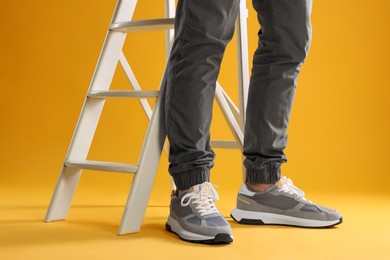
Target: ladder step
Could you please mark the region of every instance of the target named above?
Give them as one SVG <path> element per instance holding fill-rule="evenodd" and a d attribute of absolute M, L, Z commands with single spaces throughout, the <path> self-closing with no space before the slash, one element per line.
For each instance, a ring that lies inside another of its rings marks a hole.
<path fill-rule="evenodd" d="M 173 29 L 174 27 L 174 18 L 164 18 L 162 19 L 155 19 L 141 20 L 137 20 L 121 22 L 113 23 L 110 27 L 110 31 L 129 32 L 149 31 L 158 30 L 164 30 Z"/>
<path fill-rule="evenodd" d="M 160 92 L 159 90 L 110 90 L 106 91 L 102 90 L 97 90 L 95 91 L 91 91 L 88 95 L 88 97 L 93 98 L 127 98 L 132 97 L 137 98 L 158 97 L 158 96 Z"/>
<path fill-rule="evenodd" d="M 119 172 L 130 173 L 136 173 L 138 169 L 138 165 L 134 165 L 121 163 L 105 162 L 101 161 L 83 160 L 78 161 L 73 160 L 69 160 L 65 161 L 65 167 L 70 167 L 82 169 L 96 170 L 105 171 Z"/>
<path fill-rule="evenodd" d="M 241 147 L 237 141 L 233 140 L 210 140 L 210 146 L 212 146 L 213 148 L 217 148 L 234 149 L 241 149 Z"/>

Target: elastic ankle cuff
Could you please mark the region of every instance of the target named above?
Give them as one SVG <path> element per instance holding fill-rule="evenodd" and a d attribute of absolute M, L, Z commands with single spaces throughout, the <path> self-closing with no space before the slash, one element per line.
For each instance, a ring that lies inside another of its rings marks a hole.
<path fill-rule="evenodd" d="M 191 170 L 191 171 L 180 173 L 173 173 L 171 174 L 174 180 L 177 189 L 182 190 L 186 190 L 195 185 L 210 181 L 210 169 L 207 167 L 203 167 L 201 168 L 196 168 Z"/>
<path fill-rule="evenodd" d="M 265 166 L 260 170 L 251 170 L 247 169 L 246 172 L 246 181 L 249 182 L 254 183 L 273 184 L 279 181 L 281 173 L 280 167 L 279 165 L 270 163 L 270 164 L 263 165 Z"/>

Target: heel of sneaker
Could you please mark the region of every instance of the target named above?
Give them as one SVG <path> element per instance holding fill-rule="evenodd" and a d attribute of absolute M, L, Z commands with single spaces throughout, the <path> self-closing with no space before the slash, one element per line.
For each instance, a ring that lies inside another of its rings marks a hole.
<path fill-rule="evenodd" d="M 173 232 L 171 227 L 168 223 L 168 221 L 165 225 L 166 230 L 170 232 Z"/>
<path fill-rule="evenodd" d="M 260 219 L 256 219 L 246 218 L 246 216 L 245 211 L 235 208 L 231 213 L 230 215 L 234 221 L 235 221 L 241 224 L 256 225 L 265 225 L 265 223 Z"/>

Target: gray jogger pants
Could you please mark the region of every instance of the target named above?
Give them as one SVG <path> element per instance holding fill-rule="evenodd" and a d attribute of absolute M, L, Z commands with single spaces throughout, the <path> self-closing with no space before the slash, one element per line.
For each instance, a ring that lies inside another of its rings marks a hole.
<path fill-rule="evenodd" d="M 175 37 L 165 73 L 164 114 L 166 132 L 170 143 L 169 171 L 179 189 L 187 189 L 192 186 L 210 180 L 210 170 L 214 165 L 213 161 L 216 155 L 210 146 L 210 128 L 216 83 L 225 49 L 233 36 L 236 16 L 239 8 L 239 0 L 178 0 L 175 23 Z M 259 183 L 275 183 L 280 177 L 280 165 L 288 160 L 284 152 L 287 142 L 287 128 L 295 92 L 298 74 L 310 48 L 311 38 L 311 24 L 310 20 L 312 0 L 253 0 L 253 6 L 257 12 L 260 25 L 258 46 L 254 54 L 246 114 L 243 155 L 247 181 Z"/>

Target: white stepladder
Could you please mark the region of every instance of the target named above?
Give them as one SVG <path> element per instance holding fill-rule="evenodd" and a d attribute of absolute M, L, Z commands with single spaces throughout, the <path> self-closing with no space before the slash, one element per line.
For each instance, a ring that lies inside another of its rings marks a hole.
<path fill-rule="evenodd" d="M 119 235 L 136 232 L 140 230 L 154 179 L 158 166 L 162 150 L 169 154 L 169 145 L 165 141 L 166 135 L 161 103 L 164 95 L 159 95 L 163 90 L 164 83 L 163 79 L 159 90 L 142 90 L 122 50 L 127 33 L 132 32 L 159 30 L 166 30 L 166 53 L 168 58 L 173 38 L 175 7 L 175 0 L 164 0 L 165 12 L 165 19 L 132 20 L 133 15 L 137 4 L 137 0 L 118 0 L 109 29 L 77 123 L 60 175 L 45 218 L 46 222 L 64 220 L 68 213 L 72 199 L 80 178 L 83 169 L 130 173 L 135 173 L 118 232 Z M 86 160 L 97 127 L 106 98 L 138 98 L 149 120 L 148 126 L 138 162 L 136 165 L 129 164 Z M 238 64 L 239 110 L 236 106 L 218 83 L 216 87 L 216 99 L 236 140 L 211 140 L 210 145 L 216 148 L 243 149 L 243 133 L 245 122 L 245 112 L 249 80 L 247 37 L 247 12 L 245 0 L 241 0 L 239 14 L 236 21 Z M 134 90 L 109 90 L 118 61 L 121 65 Z M 155 97 L 156 101 L 152 110 L 146 98 Z M 243 165 L 243 175 L 245 170 Z"/>

